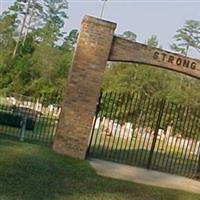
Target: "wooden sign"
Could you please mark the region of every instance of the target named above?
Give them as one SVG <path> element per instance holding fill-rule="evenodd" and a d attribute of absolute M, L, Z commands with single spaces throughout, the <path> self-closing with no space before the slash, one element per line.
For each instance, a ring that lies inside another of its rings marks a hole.
<path fill-rule="evenodd" d="M 110 61 L 131 62 L 139 63 L 144 64 L 150 65 L 175 71 L 191 76 L 196 78 L 200 78 L 200 60 L 195 59 L 183 56 L 179 54 L 169 52 L 161 49 L 149 47 L 149 46 L 118 37 L 115 37 L 113 41 L 113 42 L 109 59 Z"/>

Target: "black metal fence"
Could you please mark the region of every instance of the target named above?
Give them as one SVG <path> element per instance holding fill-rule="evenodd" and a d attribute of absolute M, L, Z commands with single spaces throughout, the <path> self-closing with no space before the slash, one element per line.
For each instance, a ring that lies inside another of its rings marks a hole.
<path fill-rule="evenodd" d="M 50 144 L 53 140 L 56 130 L 61 109 L 60 105 L 60 94 L 55 93 L 48 95 L 44 95 L 38 98 L 34 98 L 12 93 L 0 93 L 0 137 L 3 137 L 17 139 L 23 141 L 27 141 L 45 143 Z"/>
<path fill-rule="evenodd" d="M 199 178 L 200 172 L 200 110 L 196 108 L 192 108 L 185 106 L 172 103 L 162 99 L 147 98 L 138 94 L 107 93 L 103 93 L 100 97 L 96 115 L 93 126 L 91 140 L 88 150 L 88 156 L 142 167 L 181 175 L 193 178 Z"/>

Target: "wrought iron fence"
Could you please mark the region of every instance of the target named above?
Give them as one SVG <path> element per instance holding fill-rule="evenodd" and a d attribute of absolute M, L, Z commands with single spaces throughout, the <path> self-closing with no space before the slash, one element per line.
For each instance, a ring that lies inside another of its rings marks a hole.
<path fill-rule="evenodd" d="M 22 141 L 40 142 L 50 144 L 53 140 L 56 130 L 61 109 L 60 104 L 60 96 L 57 92 L 49 95 L 44 95 L 38 98 L 29 97 L 13 93 L 0 93 L 0 137 L 4 137 L 18 139 Z"/>
<path fill-rule="evenodd" d="M 105 93 L 105 92 L 100 96 L 96 116 L 94 120 L 90 144 L 88 150 L 88 156 L 99 158 L 103 159 L 147 168 L 186 176 L 193 178 L 199 178 L 200 172 L 200 110 L 197 108 L 192 108 L 182 105 L 180 105 L 161 99 L 148 98 L 139 94 Z"/>

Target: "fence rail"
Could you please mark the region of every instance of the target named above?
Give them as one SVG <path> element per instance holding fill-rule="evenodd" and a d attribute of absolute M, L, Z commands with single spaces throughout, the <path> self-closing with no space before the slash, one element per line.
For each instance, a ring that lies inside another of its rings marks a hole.
<path fill-rule="evenodd" d="M 100 97 L 96 115 L 93 126 L 91 139 L 88 151 L 88 156 L 99 158 L 142 167 L 181 175 L 193 178 L 199 178 L 200 172 L 200 110 L 197 108 L 191 108 L 183 105 L 179 105 L 162 99 L 147 98 L 138 94 L 106 93 L 104 92 Z"/>
<path fill-rule="evenodd" d="M 50 95 L 41 96 L 40 98 L 34 98 L 12 93 L 1 93 L 0 96 L 0 137 L 9 137 L 21 140 L 21 141 L 25 141 L 38 142 L 50 144 L 53 140 L 56 130 L 61 109 L 59 105 L 59 98 L 58 100 L 59 95 L 54 93 Z"/>

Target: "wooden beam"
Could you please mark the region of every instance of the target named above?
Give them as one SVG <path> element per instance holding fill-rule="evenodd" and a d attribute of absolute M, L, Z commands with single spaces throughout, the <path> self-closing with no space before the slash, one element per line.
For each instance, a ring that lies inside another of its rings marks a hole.
<path fill-rule="evenodd" d="M 200 60 L 199 60 L 192 58 L 186 57 L 182 55 L 174 53 L 157 48 L 153 48 L 146 45 L 115 36 L 113 42 L 109 58 L 109 62 L 110 61 L 131 62 L 145 64 L 174 71 L 181 73 L 200 79 Z"/>

